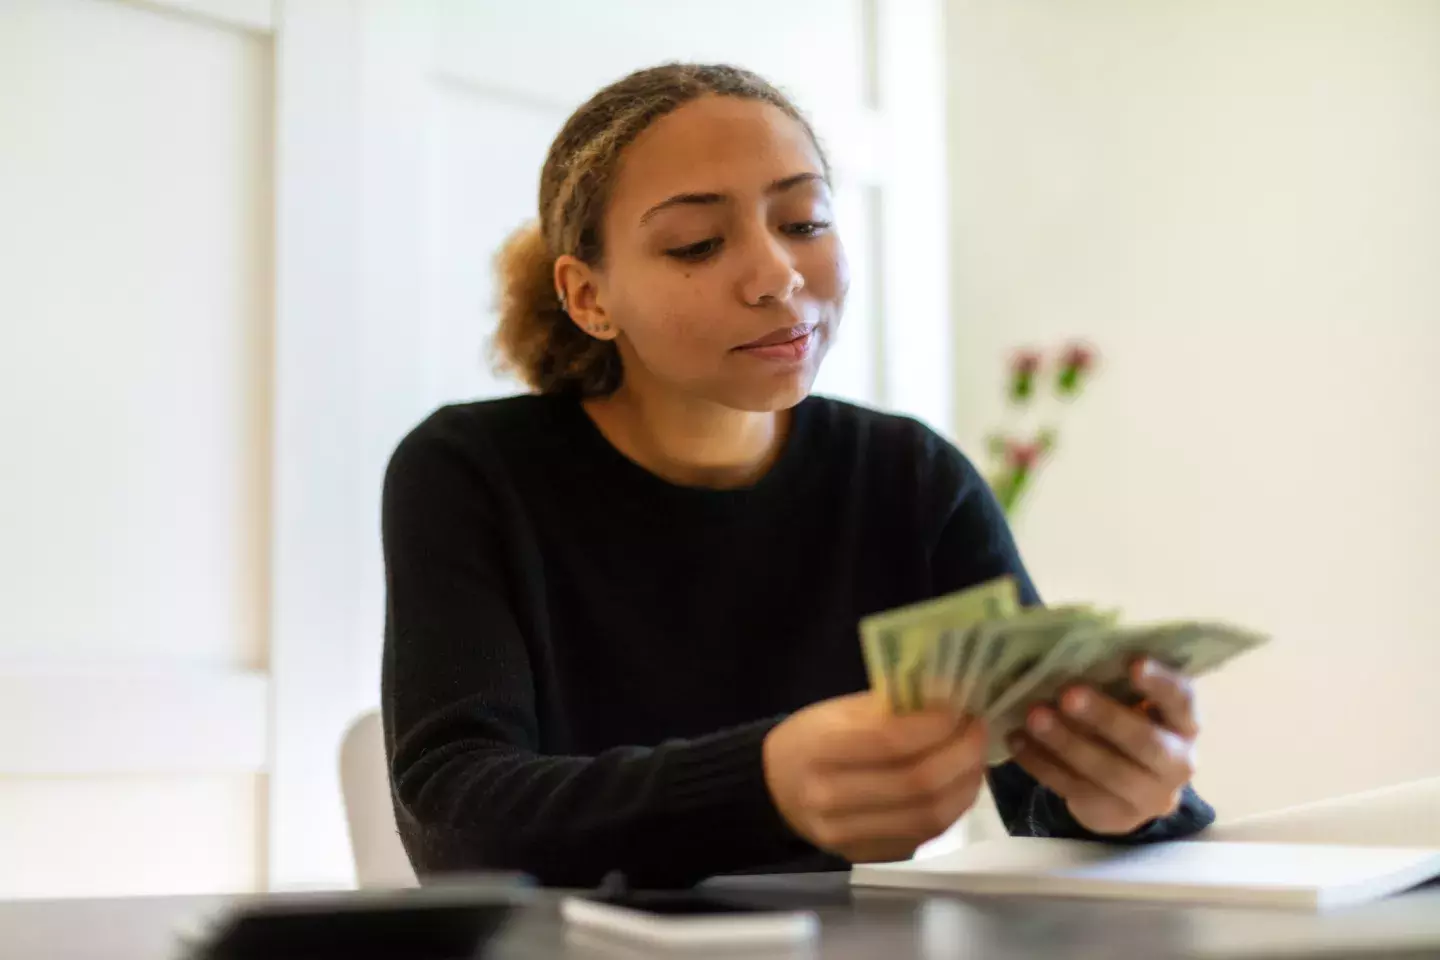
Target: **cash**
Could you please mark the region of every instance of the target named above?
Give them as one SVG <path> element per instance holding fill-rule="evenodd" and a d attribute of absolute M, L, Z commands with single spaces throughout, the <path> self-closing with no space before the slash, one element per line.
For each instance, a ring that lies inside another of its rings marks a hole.
<path fill-rule="evenodd" d="M 940 705 L 986 720 L 989 731 L 988 761 L 993 765 L 1009 760 L 1006 736 L 1022 726 L 1032 706 L 1053 701 L 1069 686 L 1084 683 L 1125 704 L 1138 704 L 1142 698 L 1129 682 L 1129 663 L 1141 656 L 1149 657 L 1188 677 L 1202 676 L 1269 640 L 1263 635 L 1218 621 L 1179 621 L 1148 624 L 1123 624 L 1118 610 L 1079 605 L 1050 608 L 1023 608 L 1013 578 L 1003 577 L 959 592 L 866 617 L 860 621 L 860 642 L 871 685 L 895 713 L 905 713 Z"/>

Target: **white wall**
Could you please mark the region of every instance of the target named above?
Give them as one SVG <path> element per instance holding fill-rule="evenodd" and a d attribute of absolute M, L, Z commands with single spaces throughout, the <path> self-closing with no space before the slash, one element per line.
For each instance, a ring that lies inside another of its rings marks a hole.
<path fill-rule="evenodd" d="M 263 882 L 263 789 L 265 761 L 268 430 L 270 323 L 270 47 L 267 39 L 224 23 L 179 17 L 109 0 L 5 0 L 0 10 L 0 518 L 0 896 L 243 890 Z"/>
<path fill-rule="evenodd" d="M 1060 451 L 1016 523 L 1023 550 L 1046 598 L 1091 598 L 1121 604 L 1136 617 L 1194 614 L 1228 617 L 1273 632 L 1274 645 L 1202 684 L 1206 729 L 1199 786 L 1230 816 L 1440 772 L 1440 703 L 1432 689 L 1440 668 L 1440 610 L 1432 592 L 1440 571 L 1440 42 L 1440 5 L 1428 0 L 1252 0 L 1212 3 L 1183 0 L 951 0 L 948 9 L 953 276 L 959 439 L 979 458 L 981 436 L 999 421 L 1002 365 L 1011 347 L 1086 335 L 1099 345 L 1105 368 L 1064 425 Z"/>

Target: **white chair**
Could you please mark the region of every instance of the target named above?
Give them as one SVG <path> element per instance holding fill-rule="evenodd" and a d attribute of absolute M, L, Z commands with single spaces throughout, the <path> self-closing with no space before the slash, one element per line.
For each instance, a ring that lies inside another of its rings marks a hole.
<path fill-rule="evenodd" d="M 381 719 L 377 710 L 362 715 L 351 724 L 343 739 L 340 752 L 340 775 L 357 881 L 360 887 L 396 888 L 417 886 L 417 879 L 398 835 L 393 810 Z"/>
<path fill-rule="evenodd" d="M 1233 841 L 1422 847 L 1440 848 L 1440 776 L 1314 802 L 1219 823 L 1202 834 L 1201 839 L 1213 841 Z"/>

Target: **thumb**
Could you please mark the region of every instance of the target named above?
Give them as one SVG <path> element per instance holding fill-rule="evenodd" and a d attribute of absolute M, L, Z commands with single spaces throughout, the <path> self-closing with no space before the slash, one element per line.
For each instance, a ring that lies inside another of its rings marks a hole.
<path fill-rule="evenodd" d="M 948 708 L 930 708 L 923 711 L 901 715 L 887 714 L 876 730 L 877 749 L 885 754 L 880 759 L 891 762 L 902 762 L 926 753 L 953 737 L 968 721 Z"/>
<path fill-rule="evenodd" d="M 825 760 L 838 765 L 869 766 L 899 762 L 927 751 L 954 734 L 962 720 L 948 707 L 936 707 L 917 712 L 898 715 L 893 713 L 886 698 L 875 690 L 835 697 L 824 703 L 825 721 L 823 734 L 816 747 Z"/>

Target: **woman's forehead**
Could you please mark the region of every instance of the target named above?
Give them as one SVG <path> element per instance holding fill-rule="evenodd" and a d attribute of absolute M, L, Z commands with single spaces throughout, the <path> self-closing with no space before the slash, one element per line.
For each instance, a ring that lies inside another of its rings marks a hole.
<path fill-rule="evenodd" d="M 677 193 L 761 194 L 775 181 L 802 173 L 823 174 L 821 158 L 804 127 L 778 107 L 768 103 L 731 97 L 710 96 L 695 100 L 658 119 L 624 150 L 611 197 L 615 208 L 635 209 L 639 213 Z"/>

